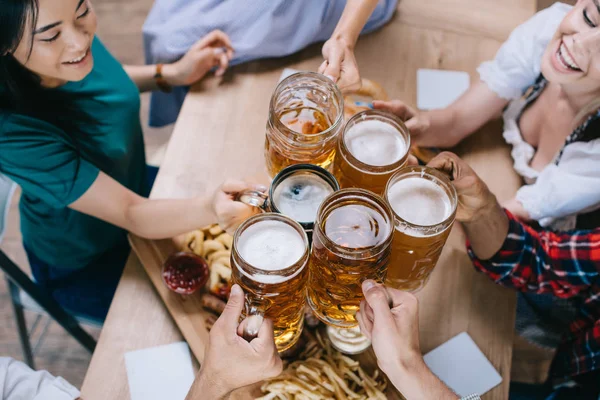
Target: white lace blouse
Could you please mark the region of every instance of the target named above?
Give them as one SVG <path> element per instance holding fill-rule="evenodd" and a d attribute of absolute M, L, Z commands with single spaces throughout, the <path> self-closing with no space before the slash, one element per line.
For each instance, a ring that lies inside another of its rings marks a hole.
<path fill-rule="evenodd" d="M 515 169 L 524 179 L 527 184 L 518 191 L 517 198 L 531 217 L 543 226 L 558 230 L 568 230 L 575 229 L 578 215 L 600 207 L 600 139 L 582 141 L 574 140 L 575 134 L 587 128 L 591 118 L 573 133 L 551 163 L 540 172 L 530 167 L 530 163 L 535 154 L 535 149 L 523 139 L 518 124 L 518 120 L 525 106 L 531 101 L 530 94 L 523 95 L 528 88 L 541 92 L 546 84 L 542 77 L 542 86 L 535 86 L 540 76 L 541 60 L 546 47 L 564 17 L 573 7 L 562 3 L 556 3 L 552 6 L 539 12 L 512 32 L 509 38 L 501 47 L 494 60 L 483 63 L 478 69 L 482 81 L 503 99 L 511 100 L 504 113 L 504 138 L 512 147 L 512 155 Z"/>

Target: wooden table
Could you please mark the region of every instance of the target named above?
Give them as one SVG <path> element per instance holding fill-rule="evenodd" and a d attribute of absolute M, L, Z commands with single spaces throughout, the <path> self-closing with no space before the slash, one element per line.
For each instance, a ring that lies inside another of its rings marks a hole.
<path fill-rule="evenodd" d="M 265 171 L 262 153 L 269 99 L 283 67 L 314 71 L 321 61 L 319 47 L 314 46 L 293 56 L 280 60 L 267 60 L 236 67 L 221 80 L 208 79 L 195 86 L 186 99 L 152 193 L 153 198 L 188 197 L 209 193 L 223 180 L 231 177 L 242 178 Z M 356 52 L 362 76 L 379 81 L 393 98 L 399 98 L 414 106 L 416 102 L 416 72 L 418 68 L 467 70 L 473 82 L 477 77 L 475 70 L 479 63 L 492 57 L 511 29 L 534 13 L 536 3 L 532 0 L 402 0 L 394 20 L 382 30 L 360 39 Z M 429 284 L 419 295 L 422 351 L 427 352 L 462 331 L 467 331 L 503 377 L 503 383 L 485 395 L 483 399 L 507 399 L 512 350 L 515 303 L 515 293 L 498 286 L 472 268 L 464 249 L 464 236 L 458 225 L 452 234 Z M 124 352 L 180 341 L 182 337 L 136 257 L 132 255 L 127 264 L 106 321 L 82 388 L 82 397 L 87 400 L 102 399 L 130 399 L 124 362 Z M 459 146 L 456 151 L 472 164 L 501 200 L 512 197 L 521 183 L 512 170 L 509 152 L 500 137 L 501 125 L 494 122 Z"/>

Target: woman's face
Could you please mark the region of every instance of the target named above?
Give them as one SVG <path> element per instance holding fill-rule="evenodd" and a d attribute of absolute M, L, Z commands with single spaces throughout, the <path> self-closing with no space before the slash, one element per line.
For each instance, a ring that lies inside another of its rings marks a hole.
<path fill-rule="evenodd" d="M 574 8 L 565 16 L 545 51 L 542 61 L 541 69 L 543 74 L 549 81 L 564 84 L 574 84 L 584 89 L 600 89 L 600 27 L 600 0 L 578 0 Z"/>
<path fill-rule="evenodd" d="M 90 50 L 95 33 L 97 24 L 96 17 L 89 0 L 39 0 L 39 8 L 36 26 L 32 26 L 32 20 L 28 21 L 23 37 L 13 54 L 16 60 L 28 69 L 42 78 L 42 85 L 49 87 L 57 86 L 70 81 L 79 81 L 92 71 L 93 63 L 93 58 Z"/>

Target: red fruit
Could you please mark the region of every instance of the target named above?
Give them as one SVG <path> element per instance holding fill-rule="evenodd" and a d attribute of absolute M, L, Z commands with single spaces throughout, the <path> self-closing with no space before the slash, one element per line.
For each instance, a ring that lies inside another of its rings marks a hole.
<path fill-rule="evenodd" d="M 168 288 L 173 291 L 180 294 L 192 294 L 204 286 L 209 278 L 209 268 L 207 262 L 201 257 L 192 253 L 186 252 L 180 252 L 172 255 L 166 260 L 163 266 L 162 274 L 163 280 Z"/>

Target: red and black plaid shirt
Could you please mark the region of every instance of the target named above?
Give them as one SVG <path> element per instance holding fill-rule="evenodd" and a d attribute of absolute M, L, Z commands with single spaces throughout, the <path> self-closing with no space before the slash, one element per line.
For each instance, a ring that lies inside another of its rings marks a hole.
<path fill-rule="evenodd" d="M 550 373 L 552 377 L 559 378 L 571 377 L 600 369 L 600 229 L 559 233 L 535 229 L 518 222 L 508 211 L 509 221 L 509 229 L 507 238 L 499 251 L 490 260 L 481 260 L 477 258 L 468 244 L 468 251 L 476 268 L 490 277 L 497 283 L 523 292 L 544 293 L 551 293 L 561 298 L 573 298 L 577 296 L 583 301 L 577 317 L 572 321 L 557 350 Z"/>

